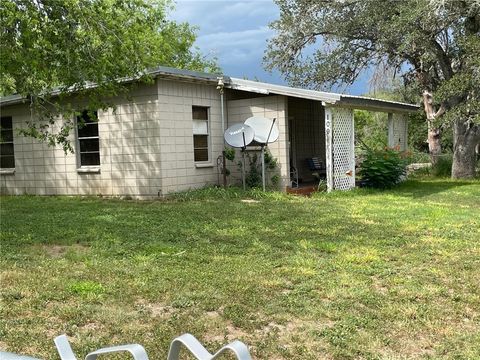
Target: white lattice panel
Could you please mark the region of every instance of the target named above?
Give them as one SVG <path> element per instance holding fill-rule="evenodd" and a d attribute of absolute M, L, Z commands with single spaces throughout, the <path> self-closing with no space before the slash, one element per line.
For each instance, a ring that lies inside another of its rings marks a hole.
<path fill-rule="evenodd" d="M 405 115 L 399 114 L 392 114 L 391 117 L 389 127 L 389 146 L 393 148 L 399 148 L 399 150 L 403 151 L 407 149 L 407 120 Z"/>
<path fill-rule="evenodd" d="M 353 109 L 334 108 L 332 111 L 333 124 L 332 129 L 332 147 L 333 169 L 333 188 L 340 190 L 347 190 L 355 187 L 355 169 L 354 146 L 354 132 Z"/>

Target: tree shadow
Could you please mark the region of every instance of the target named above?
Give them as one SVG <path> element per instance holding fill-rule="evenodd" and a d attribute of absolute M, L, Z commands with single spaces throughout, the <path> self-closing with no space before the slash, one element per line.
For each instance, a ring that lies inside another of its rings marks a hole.
<path fill-rule="evenodd" d="M 421 198 L 426 197 L 446 191 L 454 188 L 458 188 L 463 186 L 472 185 L 476 184 L 480 186 L 480 181 L 476 180 L 464 181 L 447 180 L 441 181 L 443 180 L 428 181 L 422 181 L 422 184 L 429 183 L 429 186 L 419 186 L 420 182 L 417 180 L 409 180 L 402 184 L 399 188 L 395 189 L 395 193 L 403 196 L 415 198 Z"/>

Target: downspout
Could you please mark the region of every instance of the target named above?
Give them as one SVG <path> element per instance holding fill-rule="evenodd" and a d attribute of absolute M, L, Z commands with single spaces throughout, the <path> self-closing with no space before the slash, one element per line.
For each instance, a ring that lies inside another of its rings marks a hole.
<path fill-rule="evenodd" d="M 217 77 L 218 82 L 217 85 L 217 90 L 219 90 L 221 103 L 221 111 L 222 133 L 223 140 L 222 157 L 222 161 L 223 183 L 225 189 L 227 186 L 226 162 L 224 147 L 225 149 L 225 141 L 224 137 L 225 131 L 225 126 L 224 105 L 224 80 L 223 76 L 221 77 Z"/>
<path fill-rule="evenodd" d="M 222 134 L 226 133 L 225 132 L 225 127 L 224 108 L 224 80 L 223 76 L 221 77 L 217 77 L 218 82 L 217 85 L 217 90 L 219 90 L 221 102 L 221 111 L 222 129 Z M 224 142 L 225 144 L 225 139 Z"/>

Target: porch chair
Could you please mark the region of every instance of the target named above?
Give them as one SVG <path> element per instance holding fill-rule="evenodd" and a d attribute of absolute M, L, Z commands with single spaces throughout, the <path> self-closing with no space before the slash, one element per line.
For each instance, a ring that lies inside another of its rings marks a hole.
<path fill-rule="evenodd" d="M 312 175 L 317 178 L 319 179 L 325 176 L 326 174 L 326 168 L 322 160 L 318 157 L 313 157 L 311 158 L 307 158 L 308 165 L 310 170 L 313 172 Z"/>

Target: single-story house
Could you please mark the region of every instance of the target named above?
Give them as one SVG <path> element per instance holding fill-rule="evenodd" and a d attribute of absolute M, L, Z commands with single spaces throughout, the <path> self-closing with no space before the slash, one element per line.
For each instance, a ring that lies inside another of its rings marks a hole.
<path fill-rule="evenodd" d="M 363 109 L 388 113 L 389 125 L 389 145 L 407 149 L 407 114 L 418 110 L 416 105 L 356 96 L 315 91 L 164 67 L 159 67 L 150 73 L 156 81 L 148 84 L 139 83 L 130 91 L 129 96 L 114 98 L 115 108 L 98 112 L 98 121 L 89 122 L 88 113 L 82 115 L 88 125 L 77 129 L 70 139 L 75 149 L 75 154 L 65 154 L 62 148 L 54 148 L 34 139 L 18 135 L 18 129 L 25 127 L 31 116 L 29 105 L 22 97 L 15 95 L 0 98 L 2 136 L 1 142 L 0 192 L 6 194 L 131 196 L 137 198 L 151 198 L 189 189 L 219 183 L 217 160 L 225 145 L 223 135 L 225 129 L 252 116 L 275 118 L 280 132 L 278 141 L 269 145 L 269 149 L 278 162 L 281 190 L 292 185 L 292 173 L 306 181 L 313 177 L 307 162 L 308 158 L 320 159 L 326 166 L 326 177 L 329 190 L 351 188 L 355 185 L 354 123 L 353 109 Z"/>

